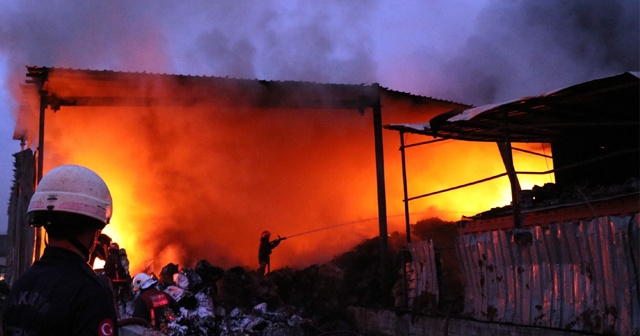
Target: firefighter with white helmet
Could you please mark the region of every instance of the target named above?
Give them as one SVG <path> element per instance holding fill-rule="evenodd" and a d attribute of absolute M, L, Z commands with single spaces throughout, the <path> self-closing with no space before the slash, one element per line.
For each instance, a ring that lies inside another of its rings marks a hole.
<path fill-rule="evenodd" d="M 145 273 L 140 273 L 134 277 L 132 281 L 133 283 L 133 289 L 137 291 L 137 290 L 149 288 L 149 287 L 157 282 L 155 279 L 154 279 L 149 275 Z"/>
<path fill-rule="evenodd" d="M 174 320 L 175 314 L 179 312 L 179 305 L 171 295 L 157 288 L 157 279 L 145 273 L 139 273 L 133 278 L 132 283 L 134 290 L 139 293 L 134 300 L 134 309 L 132 317 L 146 320 L 157 330 L 162 331 L 166 331 L 170 322 Z"/>
<path fill-rule="evenodd" d="M 42 227 L 46 230 L 48 243 L 41 258 L 37 261 L 16 280 L 7 299 L 7 305 L 3 318 L 4 335 L 118 335 L 117 322 L 117 315 L 111 290 L 105 279 L 98 276 L 88 264 L 89 256 L 102 229 L 109 223 L 112 213 L 112 199 L 109 189 L 101 177 L 88 168 L 76 165 L 63 165 L 50 170 L 40 181 L 30 201 L 27 212 L 27 222 L 34 227 Z"/>

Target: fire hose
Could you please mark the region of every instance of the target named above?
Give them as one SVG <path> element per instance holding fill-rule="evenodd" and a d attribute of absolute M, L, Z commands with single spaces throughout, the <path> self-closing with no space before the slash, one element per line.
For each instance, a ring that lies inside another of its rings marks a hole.
<path fill-rule="evenodd" d="M 350 225 L 368 221 L 376 220 L 378 219 L 376 216 L 375 218 L 371 218 L 353 221 L 341 223 L 325 227 L 318 228 L 311 230 L 299 233 L 298 233 L 283 237 L 280 239 L 286 239 L 295 237 L 312 233 L 316 232 L 330 229 L 342 226 Z"/>
<path fill-rule="evenodd" d="M 312 233 L 325 230 L 332 229 L 337 227 L 355 224 L 369 221 L 378 220 L 378 217 L 370 218 L 352 221 L 340 223 L 338 224 L 332 225 L 298 233 L 283 237 L 278 237 L 282 240 L 295 237 Z M 402 216 L 405 214 L 398 214 L 396 215 L 387 216 L 387 218 Z M 416 212 L 412 214 L 421 214 L 426 212 Z"/>

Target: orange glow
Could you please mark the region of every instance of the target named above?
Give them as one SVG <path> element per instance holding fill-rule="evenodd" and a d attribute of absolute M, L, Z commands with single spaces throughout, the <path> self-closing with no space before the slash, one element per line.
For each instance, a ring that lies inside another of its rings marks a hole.
<path fill-rule="evenodd" d="M 128 251 L 132 275 L 145 269 L 158 273 L 169 262 L 192 268 L 200 258 L 223 267 L 242 265 L 257 269 L 257 250 L 261 231 L 268 229 L 275 235 L 294 236 L 280 244 L 272 256 L 272 270 L 286 266 L 297 267 L 323 262 L 378 234 L 376 173 L 372 119 L 370 110 L 362 116 L 357 111 L 300 109 L 292 110 L 258 109 L 203 106 L 186 108 L 172 107 L 62 107 L 58 112 L 46 111 L 45 172 L 58 164 L 73 163 L 87 166 L 102 176 L 109 186 L 114 200 L 114 216 L 104 232 Z M 495 143 L 450 142 L 407 149 L 407 166 L 409 177 L 409 197 L 458 185 L 505 172 Z M 431 217 L 453 220 L 510 203 L 509 183 L 506 177 L 491 182 L 409 202 L 412 222 Z M 398 132 L 384 130 L 388 232 L 404 231 L 402 176 Z M 421 122 L 447 110 L 434 108 L 431 115 L 420 114 L 392 102 L 383 102 L 383 124 Z M 517 170 L 548 170 L 549 160 L 513 152 Z M 523 187 L 550 182 L 550 176 L 521 176 Z M 413 135 L 409 140 L 424 141 L 425 137 Z M 332 228 L 299 235 L 323 227 Z"/>
<path fill-rule="evenodd" d="M 505 169 L 496 144 L 458 141 L 446 141 L 407 149 L 408 195 L 412 197 L 461 185 L 504 173 Z M 508 205 L 511 201 L 511 191 L 508 177 L 505 176 L 482 183 L 411 201 L 410 212 L 419 212 L 426 209 L 444 220 L 459 220 L 463 215 L 473 215 L 492 208 Z M 516 171 L 547 171 L 553 168 L 551 159 L 513 150 L 513 158 Z M 535 175 L 518 175 L 522 189 L 530 189 L 535 185 L 542 185 L 554 181 L 553 174 Z M 516 144 L 515 147 L 542 154 L 551 155 L 549 145 L 533 144 Z M 405 143 L 424 141 L 426 137 L 415 135 L 409 135 Z M 398 194 L 395 199 L 402 199 L 402 190 L 390 191 Z"/>

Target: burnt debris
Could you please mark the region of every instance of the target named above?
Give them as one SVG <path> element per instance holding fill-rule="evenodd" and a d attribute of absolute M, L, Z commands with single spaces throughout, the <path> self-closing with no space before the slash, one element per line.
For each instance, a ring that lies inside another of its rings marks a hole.
<path fill-rule="evenodd" d="M 355 334 L 348 321 L 347 308 L 354 305 L 363 307 L 392 308 L 393 302 L 391 286 L 398 281 L 397 276 L 400 272 L 402 259 L 397 257 L 405 238 L 396 232 L 390 238 L 389 260 L 391 276 L 385 279 L 381 272 L 378 238 L 366 240 L 347 253 L 337 256 L 329 263 L 312 265 L 304 269 L 283 268 L 261 276 L 254 270 L 244 267 L 220 268 L 203 259 L 193 268 L 185 267 L 171 263 L 163 267 L 158 280 L 158 287 L 173 296 L 181 307 L 175 319 L 165 326 L 164 333 L 171 335 L 288 335 Z M 120 314 L 122 319 L 130 319 L 132 302 L 120 302 Z"/>

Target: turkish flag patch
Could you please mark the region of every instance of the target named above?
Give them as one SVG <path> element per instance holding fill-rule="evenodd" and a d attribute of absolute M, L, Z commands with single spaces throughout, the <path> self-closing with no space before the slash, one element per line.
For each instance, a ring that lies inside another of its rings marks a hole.
<path fill-rule="evenodd" d="M 114 324 L 112 320 L 108 318 L 102 321 L 99 325 L 98 331 L 98 335 L 103 336 L 110 336 L 114 335 Z"/>

